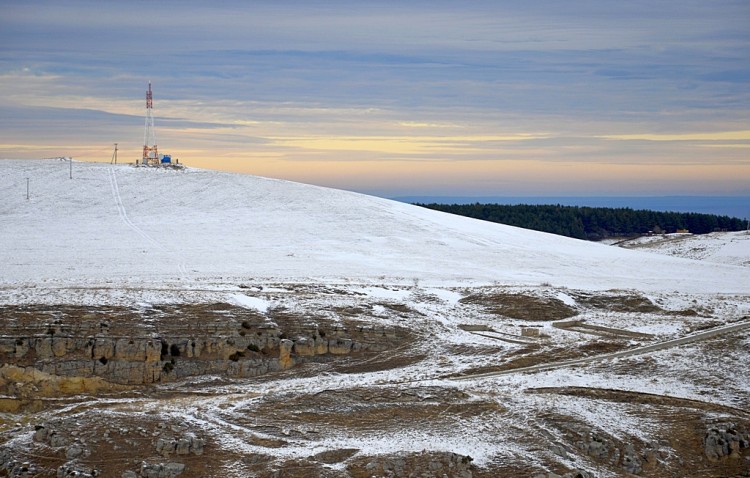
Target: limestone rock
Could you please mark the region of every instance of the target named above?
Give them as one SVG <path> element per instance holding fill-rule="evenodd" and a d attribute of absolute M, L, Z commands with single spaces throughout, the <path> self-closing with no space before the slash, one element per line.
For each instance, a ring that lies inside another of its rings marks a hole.
<path fill-rule="evenodd" d="M 316 354 L 316 351 L 314 339 L 312 339 L 305 337 L 297 339 L 294 343 L 293 352 L 299 356 L 312 356 Z"/>
<path fill-rule="evenodd" d="M 584 470 L 577 470 L 577 469 L 561 475 L 552 472 L 546 473 L 541 473 L 533 476 L 535 478 L 594 478 L 596 476 Z"/>
<path fill-rule="evenodd" d="M 33 436 L 34 441 L 44 443 L 53 448 L 58 448 L 66 446 L 68 444 L 68 440 L 64 436 L 60 435 L 57 431 L 47 425 L 38 425 Z"/>
<path fill-rule="evenodd" d="M 725 457 L 739 458 L 741 455 L 741 450 L 750 447 L 750 432 L 743 430 L 737 430 L 733 424 L 722 424 L 724 425 L 709 429 L 704 436 L 704 451 L 707 458 L 712 461 L 716 461 Z"/>
<path fill-rule="evenodd" d="M 416 476 L 444 477 L 453 478 L 471 478 L 473 474 L 472 457 L 443 452 L 433 453 L 422 452 L 403 456 L 371 457 L 353 461 L 355 462 L 346 468 L 356 476 Z"/>
<path fill-rule="evenodd" d="M 183 455 L 193 454 L 196 455 L 202 455 L 204 450 L 205 440 L 197 437 L 193 434 L 187 434 L 179 438 L 169 437 L 163 437 L 158 439 L 156 443 L 156 449 L 159 454 L 167 458 L 170 454 Z"/>
<path fill-rule="evenodd" d="M 84 466 L 73 463 L 67 463 L 57 468 L 56 478 L 70 478 L 74 477 L 79 478 L 95 478 L 100 476 L 99 472 L 96 468 L 92 469 Z"/>
<path fill-rule="evenodd" d="M 351 339 L 333 339 L 328 342 L 328 347 L 329 353 L 341 355 L 350 353 L 352 348 L 353 342 Z"/>
<path fill-rule="evenodd" d="M 95 342 L 92 354 L 94 359 L 100 360 L 103 358 L 106 360 L 112 359 L 114 356 L 114 340 L 107 338 L 97 338 Z"/>
<path fill-rule="evenodd" d="M 291 368 L 294 364 L 294 360 L 291 356 L 291 353 L 294 346 L 294 342 L 290 340 L 286 339 L 282 339 L 279 344 L 279 363 L 282 369 L 286 369 Z"/>
<path fill-rule="evenodd" d="M 16 348 L 16 339 L 9 337 L 2 337 L 0 340 L 0 354 L 4 355 L 15 354 Z"/>
<path fill-rule="evenodd" d="M 164 464 L 150 464 L 143 462 L 141 467 L 140 474 L 142 478 L 174 478 L 183 472 L 185 468 L 185 464 L 171 462 Z"/>
<path fill-rule="evenodd" d="M 66 457 L 69 461 L 83 456 L 86 450 L 79 444 L 74 444 L 66 449 Z"/>
<path fill-rule="evenodd" d="M 28 353 L 31 348 L 30 344 L 28 339 L 23 338 L 19 338 L 15 340 L 15 345 L 14 354 L 15 358 L 20 358 L 24 357 Z"/>
<path fill-rule="evenodd" d="M 193 329 L 172 328 L 173 320 L 181 320 L 185 311 L 197 318 L 199 313 L 212 313 L 214 305 L 206 306 L 208 310 L 195 312 L 196 306 L 174 306 L 167 315 L 157 314 L 150 318 L 161 332 L 156 337 L 141 328 L 140 317 L 129 310 L 116 311 L 122 320 L 113 320 L 114 312 L 110 309 L 94 310 L 83 314 L 79 309 L 62 306 L 54 315 L 46 310 L 33 310 L 37 314 L 49 314 L 49 320 L 25 324 L 0 337 L 0 356 L 6 366 L 0 367 L 0 393 L 19 400 L 61 395 L 68 393 L 94 393 L 98 390 L 118 388 L 113 384 L 132 385 L 176 381 L 192 376 L 217 374 L 235 377 L 253 377 L 290 368 L 300 359 L 328 354 L 340 355 L 369 351 L 384 351 L 404 340 L 402 329 L 359 323 L 332 323 L 323 319 L 307 320 L 300 323 L 284 319 L 282 327 L 268 317 L 255 317 L 244 321 L 228 319 L 206 324 L 197 319 L 191 322 Z M 296 338 L 294 342 L 287 340 L 286 335 Z M 18 406 L 8 402 L 5 407 Z M 13 380 L 11 374 L 21 379 Z"/>
<path fill-rule="evenodd" d="M 632 445 L 627 445 L 623 451 L 622 462 L 622 468 L 626 471 L 631 474 L 639 474 L 642 470 L 642 462 L 638 454 Z"/>

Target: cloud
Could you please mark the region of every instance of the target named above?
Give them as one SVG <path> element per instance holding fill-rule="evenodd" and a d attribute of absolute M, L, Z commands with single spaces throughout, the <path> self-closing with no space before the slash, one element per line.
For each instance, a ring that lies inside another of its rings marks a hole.
<path fill-rule="evenodd" d="M 527 141 L 544 137 L 544 135 L 527 134 L 482 136 L 411 136 L 407 135 L 395 136 L 319 137 L 277 137 L 271 138 L 277 145 L 288 146 L 304 149 L 332 151 L 366 151 L 402 155 L 400 156 L 429 154 L 443 157 L 458 154 L 466 155 L 481 152 L 484 145 L 502 142 L 512 142 Z"/>
<path fill-rule="evenodd" d="M 148 79 L 154 83 L 157 136 L 161 145 L 197 162 L 284 177 L 324 181 L 326 172 L 353 164 L 346 180 L 359 185 L 378 179 L 382 188 L 400 172 L 408 171 L 413 181 L 442 185 L 460 177 L 467 191 L 480 179 L 497 184 L 508 172 L 492 165 L 527 164 L 542 179 L 536 165 L 548 165 L 556 173 L 547 180 L 567 181 L 597 165 L 603 173 L 612 165 L 654 169 L 649 174 L 669 176 L 668 166 L 745 164 L 750 91 L 745 87 L 750 61 L 750 3 L 733 1 L 537 2 L 531 4 L 482 0 L 460 4 L 448 1 L 318 2 L 232 1 L 209 4 L 200 1 L 112 2 L 32 0 L 4 2 L 0 9 L 0 137 L 2 155 L 13 155 L 13 144 L 24 156 L 57 148 L 96 160 L 115 140 L 137 153 L 143 132 L 144 93 Z M 459 174 L 444 164 L 453 162 L 478 170 Z M 386 162 L 392 174 L 374 174 L 375 165 Z M 426 166 L 432 165 L 448 177 L 440 179 Z M 735 177 L 748 181 L 747 171 L 739 168 Z M 291 169 L 315 164 L 320 171 Z M 727 179 L 717 173 L 714 185 Z M 210 160 L 221 156 L 224 166 Z"/>
<path fill-rule="evenodd" d="M 742 130 L 740 131 L 700 132 L 694 133 L 661 134 L 651 133 L 612 135 L 599 136 L 605 139 L 632 141 L 750 141 L 750 130 Z"/>

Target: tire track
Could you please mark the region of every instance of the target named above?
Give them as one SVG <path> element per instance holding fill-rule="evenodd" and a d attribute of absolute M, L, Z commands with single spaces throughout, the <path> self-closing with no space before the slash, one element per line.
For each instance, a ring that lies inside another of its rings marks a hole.
<path fill-rule="evenodd" d="M 125 224 L 140 236 L 147 241 L 158 248 L 163 250 L 163 245 L 135 224 L 128 216 L 122 199 L 117 180 L 114 166 L 109 169 L 109 179 L 115 204 L 118 210 L 118 214 Z M 186 263 L 183 257 L 177 256 L 178 262 L 177 266 L 181 280 L 188 280 L 188 272 Z"/>
<path fill-rule="evenodd" d="M 115 203 L 118 209 L 118 212 L 123 222 L 143 238 L 156 246 L 160 246 L 159 243 L 144 231 L 132 222 L 128 216 L 122 200 L 114 169 L 110 167 L 109 172 L 109 178 Z"/>

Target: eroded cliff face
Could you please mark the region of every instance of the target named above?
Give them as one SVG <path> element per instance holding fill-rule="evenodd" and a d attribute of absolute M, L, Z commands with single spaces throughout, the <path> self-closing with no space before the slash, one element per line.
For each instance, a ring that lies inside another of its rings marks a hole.
<path fill-rule="evenodd" d="M 409 334 L 403 328 L 374 326 L 347 319 L 313 318 L 278 309 L 263 313 L 226 304 L 168 305 L 136 309 L 116 307 L 40 306 L 7 306 L 0 308 L 0 356 L 4 364 L 0 371 L 0 393 L 14 398 L 25 398 L 116 389 L 118 385 L 137 385 L 169 382 L 200 375 L 215 375 L 230 378 L 253 377 L 290 368 L 299 362 L 311 358 L 385 351 L 407 340 Z"/>

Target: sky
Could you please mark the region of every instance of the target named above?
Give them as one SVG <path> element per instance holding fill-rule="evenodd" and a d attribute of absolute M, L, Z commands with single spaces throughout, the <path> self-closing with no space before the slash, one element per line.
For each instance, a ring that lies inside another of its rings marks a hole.
<path fill-rule="evenodd" d="M 158 149 L 188 165 L 292 180 L 385 196 L 750 195 L 750 2 L 745 0 L 583 1 L 271 1 L 0 1 L 0 158 L 36 158 L 68 156 L 85 161 L 110 161 L 115 142 L 120 163 L 138 160 L 144 143 L 145 90 L 152 81 Z"/>

